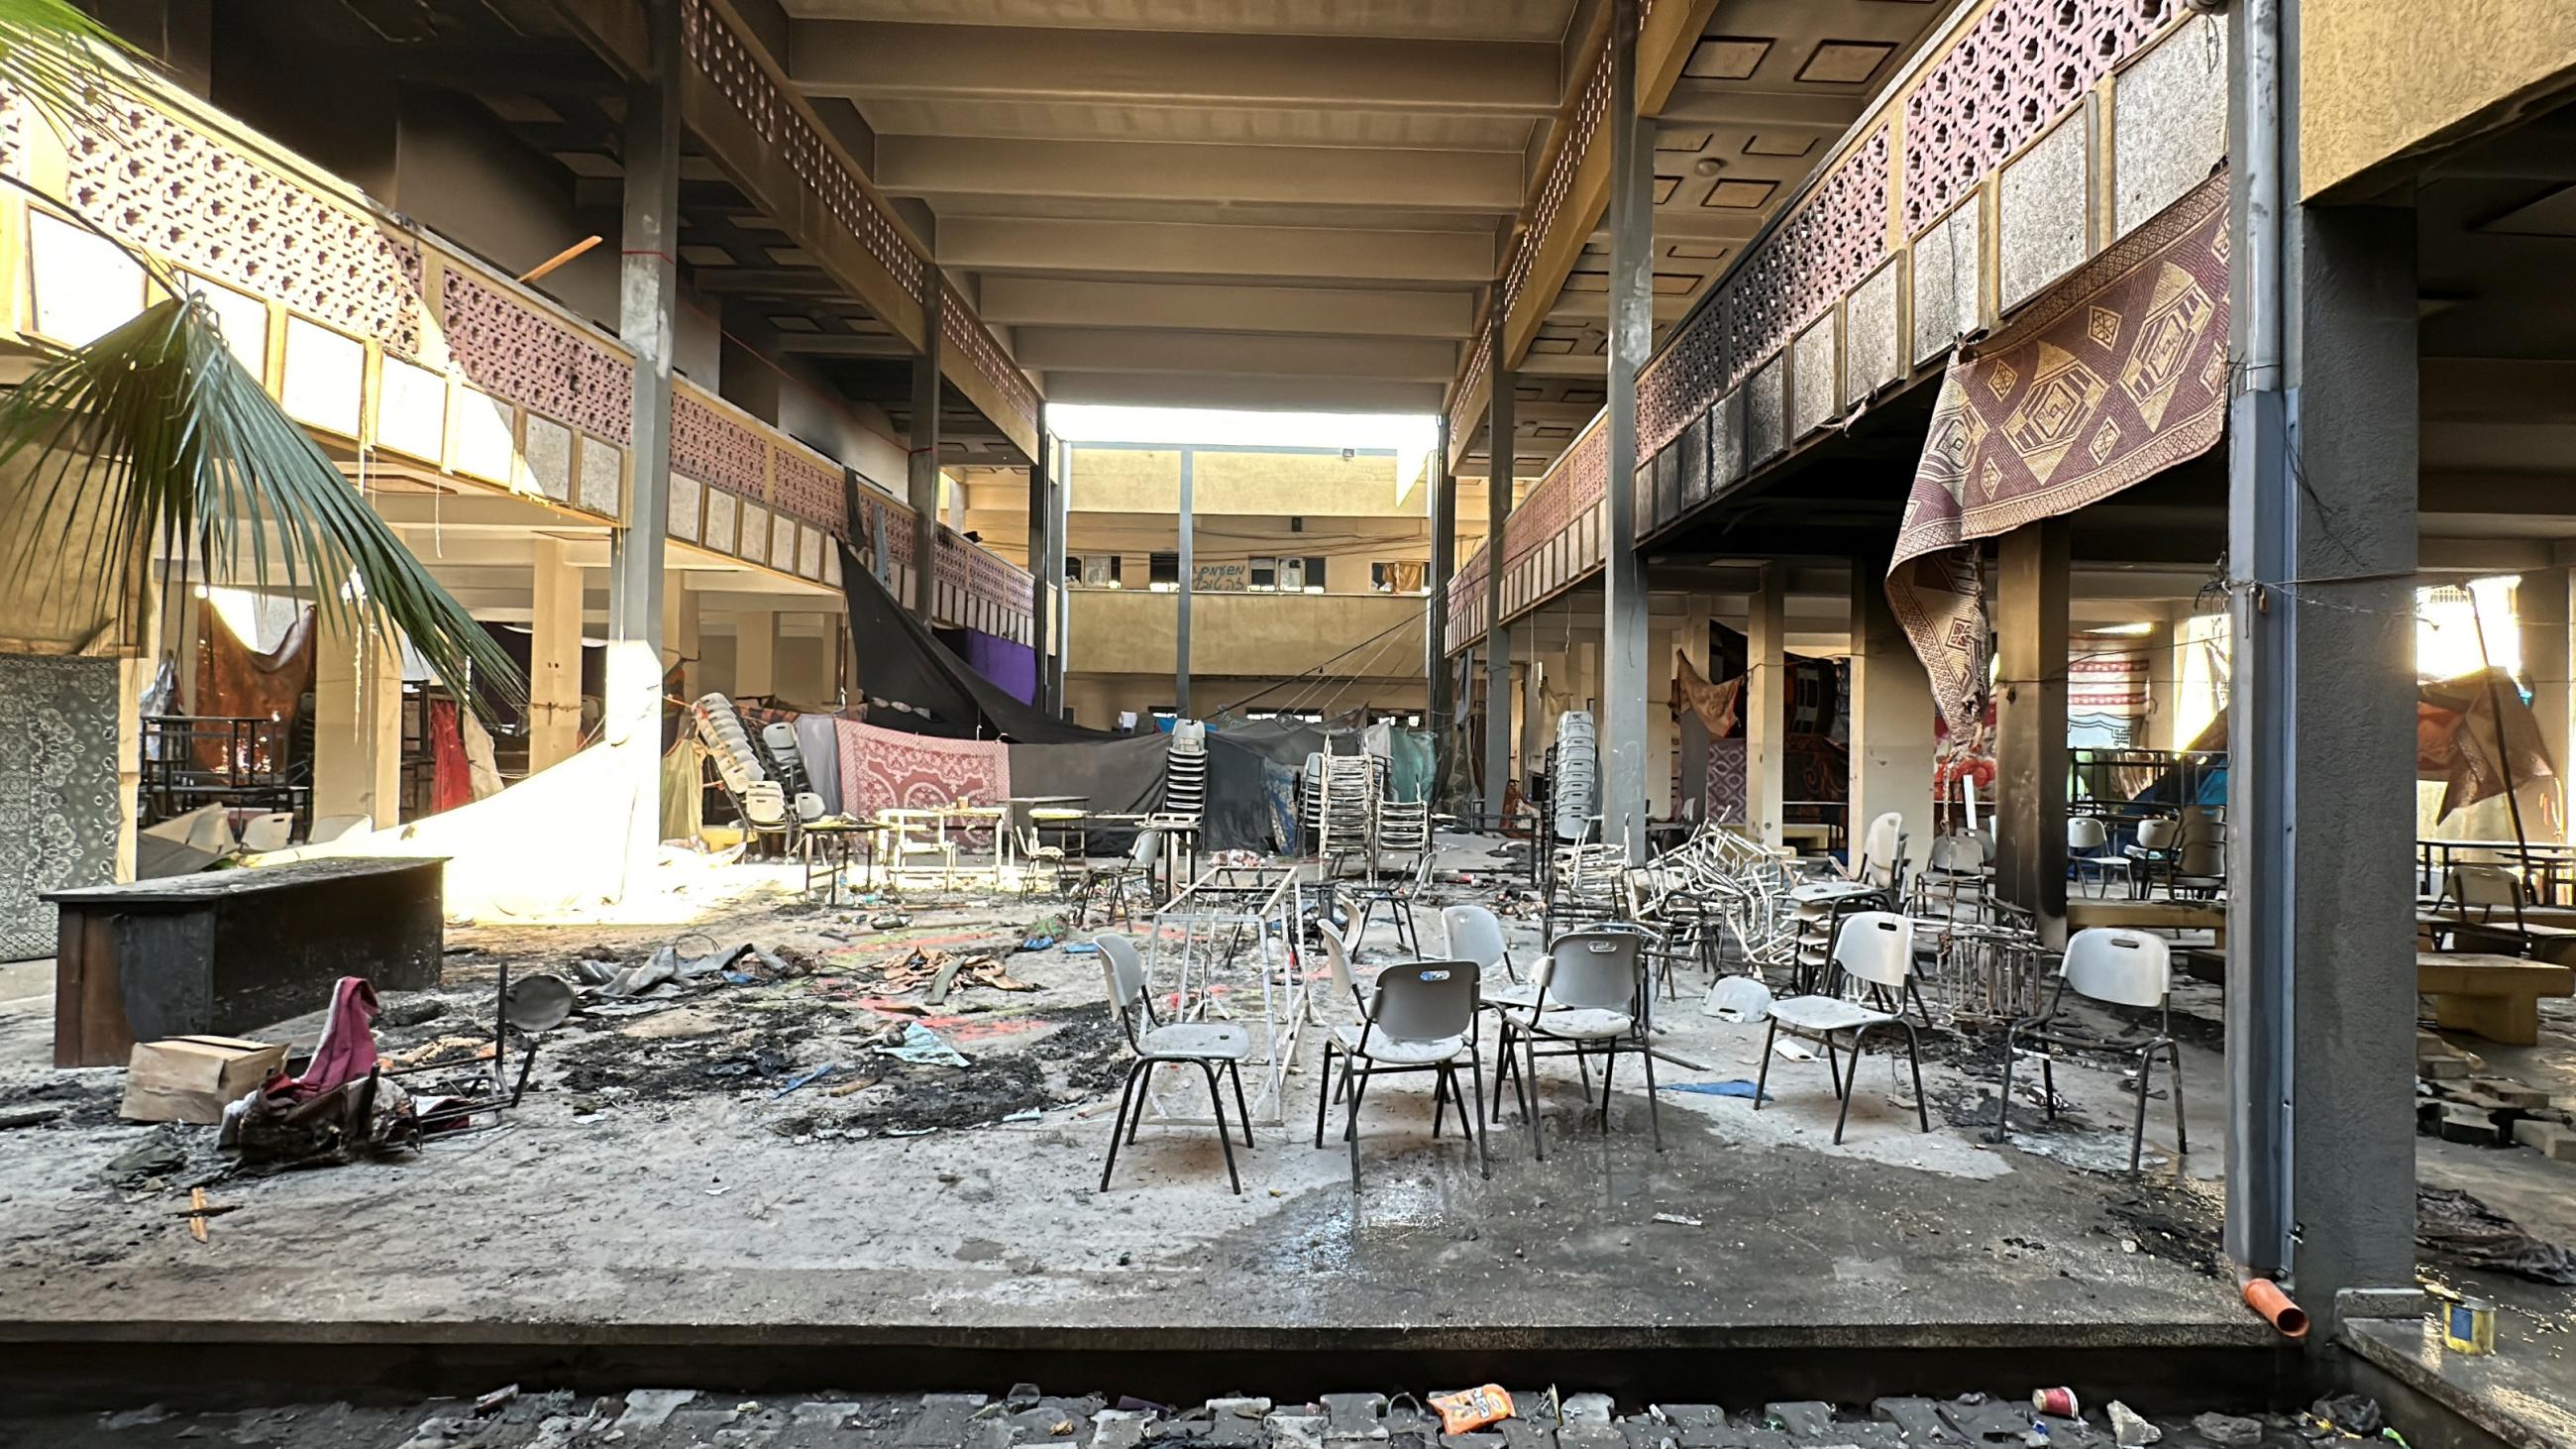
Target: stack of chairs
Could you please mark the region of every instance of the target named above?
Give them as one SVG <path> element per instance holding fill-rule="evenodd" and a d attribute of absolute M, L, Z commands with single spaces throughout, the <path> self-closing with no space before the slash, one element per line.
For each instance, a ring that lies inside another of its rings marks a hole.
<path fill-rule="evenodd" d="M 718 779 L 742 824 L 756 835 L 778 837 L 791 852 L 804 822 L 824 815 L 824 802 L 806 787 L 801 754 L 795 751 L 792 725 L 771 724 L 763 734 L 776 749 L 773 732 L 786 734 L 786 755 L 782 760 L 765 751 L 754 739 L 729 697 L 712 691 L 692 703 L 691 712 L 695 731 L 715 767 Z"/>

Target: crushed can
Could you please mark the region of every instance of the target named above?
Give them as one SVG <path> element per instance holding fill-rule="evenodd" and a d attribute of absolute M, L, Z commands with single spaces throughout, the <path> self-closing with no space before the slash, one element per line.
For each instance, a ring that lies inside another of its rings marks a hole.
<path fill-rule="evenodd" d="M 2042 1416 L 2069 1419 L 2080 1419 L 2080 1410 L 2077 1398 L 2071 1387 L 2060 1386 L 2035 1390 L 2030 1398 L 2034 1411 Z"/>
<path fill-rule="evenodd" d="M 2493 1306 L 2486 1301 L 2470 1298 L 2458 1298 L 2445 1304 L 2443 1318 L 2443 1342 L 2448 1351 L 2466 1355 L 2481 1355 L 2494 1353 L 2495 1318 Z"/>

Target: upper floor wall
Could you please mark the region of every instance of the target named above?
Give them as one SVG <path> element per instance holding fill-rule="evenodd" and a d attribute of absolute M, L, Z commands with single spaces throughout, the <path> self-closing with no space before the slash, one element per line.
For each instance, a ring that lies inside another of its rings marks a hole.
<path fill-rule="evenodd" d="M 2530 113 L 2576 88 L 2576 0 L 2331 0 L 2299 6 L 2300 184 L 2304 198 L 2368 195 L 2402 176 L 2410 159 Z"/>
<path fill-rule="evenodd" d="M 1360 518 L 1427 517 L 1427 505 L 1419 474 L 1409 480 L 1399 478 L 1400 461 L 1394 451 L 1075 444 L 1062 450 L 1068 509 L 1075 513 L 1171 514 L 1177 509 L 1184 458 L 1189 462 L 1193 511 L 1202 514 Z"/>

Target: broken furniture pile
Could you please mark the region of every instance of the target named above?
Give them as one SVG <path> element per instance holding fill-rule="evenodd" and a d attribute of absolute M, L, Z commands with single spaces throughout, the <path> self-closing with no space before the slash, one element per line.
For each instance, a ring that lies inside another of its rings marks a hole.
<path fill-rule="evenodd" d="M 2558 1106 L 2551 1094 L 2519 1081 L 2489 1073 L 2483 1057 L 2452 1047 L 2436 1033 L 2419 1030 L 2416 1036 L 2418 1133 L 2471 1145 L 2493 1147 L 2528 1146 L 2553 1162 L 2576 1164 L 2576 1114 Z"/>

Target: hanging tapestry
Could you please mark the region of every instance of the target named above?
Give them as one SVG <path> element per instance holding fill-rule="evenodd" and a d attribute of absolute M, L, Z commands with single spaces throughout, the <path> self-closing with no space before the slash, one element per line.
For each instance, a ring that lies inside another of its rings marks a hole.
<path fill-rule="evenodd" d="M 2068 665 L 2068 708 L 2071 715 L 2093 714 L 2132 717 L 2146 714 L 2149 704 L 2148 661 L 2141 652 L 2120 652 L 2116 646 L 2088 647 L 2080 645 L 2070 653 Z"/>
<path fill-rule="evenodd" d="M 1009 798 L 1008 746 L 1003 741 L 950 739 L 903 733 L 837 719 L 839 777 L 844 810 L 862 819 L 888 808 L 933 808 L 957 803 L 993 804 Z"/>
<path fill-rule="evenodd" d="M 2208 451 L 2223 433 L 2228 402 L 2228 190 L 2223 170 L 2064 278 L 1987 340 L 1960 345 L 1946 371 L 1898 537 L 1887 584 L 1891 607 L 1931 678 L 1936 703 L 1955 734 L 1973 732 L 1986 679 L 1987 628 L 1973 542 L 2038 520 L 2068 514 Z"/>
<path fill-rule="evenodd" d="M 55 907 L 38 899 L 42 892 L 114 881 L 120 817 L 117 750 L 118 664 L 114 659 L 0 654 L 0 735 L 9 745 L 0 755 L 0 962 L 52 956 L 56 948 Z"/>
<path fill-rule="evenodd" d="M 1688 659 L 1676 656 L 1672 686 L 1672 700 L 1675 713 L 1688 712 L 1697 716 L 1713 741 L 1737 735 L 1738 712 L 1745 680 L 1741 675 L 1717 684 L 1710 683 Z"/>

